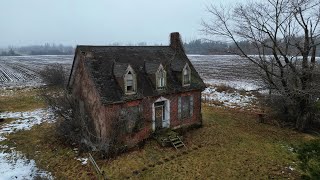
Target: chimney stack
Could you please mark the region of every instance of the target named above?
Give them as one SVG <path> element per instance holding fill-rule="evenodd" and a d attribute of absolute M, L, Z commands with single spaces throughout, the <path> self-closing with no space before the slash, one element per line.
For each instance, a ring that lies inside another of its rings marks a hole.
<path fill-rule="evenodd" d="M 183 47 L 179 32 L 172 32 L 170 35 L 170 47 L 176 50 L 176 51 L 178 50 L 182 50 L 183 52 Z"/>

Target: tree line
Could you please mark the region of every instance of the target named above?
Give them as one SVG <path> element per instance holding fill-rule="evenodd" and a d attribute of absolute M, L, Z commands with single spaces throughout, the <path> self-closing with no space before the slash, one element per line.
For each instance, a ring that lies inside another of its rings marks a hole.
<path fill-rule="evenodd" d="M 73 55 L 74 53 L 74 47 L 72 46 L 67 46 L 60 44 L 60 45 L 45 43 L 47 44 L 41 45 L 36 45 L 17 47 L 11 47 L 7 48 L 10 50 L 2 50 L 2 52 L 0 54 L 2 56 L 8 56 L 27 55 Z"/>

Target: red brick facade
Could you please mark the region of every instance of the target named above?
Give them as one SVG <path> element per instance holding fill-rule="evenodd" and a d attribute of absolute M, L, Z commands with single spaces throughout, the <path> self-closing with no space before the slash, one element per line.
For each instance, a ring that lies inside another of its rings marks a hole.
<path fill-rule="evenodd" d="M 99 94 L 95 88 L 94 84 L 90 78 L 81 58 L 79 58 L 78 61 L 77 69 L 75 69 L 75 76 L 72 81 L 72 95 L 79 103 L 85 105 L 83 110 L 92 122 L 96 136 L 103 141 L 108 141 L 108 138 L 112 136 L 112 125 L 113 121 L 117 121 L 119 119 L 119 115 L 122 109 L 134 106 L 138 106 L 141 107 L 141 113 L 143 117 L 143 127 L 137 132 L 125 135 L 124 140 L 125 144 L 130 147 L 147 138 L 154 132 L 152 125 L 154 113 L 153 110 L 153 105 L 157 99 L 162 98 L 167 99 L 170 105 L 169 115 L 170 119 L 170 128 L 179 128 L 185 126 L 196 125 L 201 125 L 202 121 L 201 110 L 201 90 L 187 92 L 174 94 L 170 94 L 154 97 L 146 97 L 142 99 L 121 103 L 108 105 L 104 105 L 101 103 Z M 192 115 L 190 118 L 179 119 L 178 99 L 183 96 L 193 96 Z"/>

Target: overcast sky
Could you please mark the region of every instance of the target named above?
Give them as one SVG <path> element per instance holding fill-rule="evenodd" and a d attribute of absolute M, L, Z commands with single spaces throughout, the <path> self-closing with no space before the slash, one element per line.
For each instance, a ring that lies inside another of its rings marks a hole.
<path fill-rule="evenodd" d="M 0 5 L 0 47 L 5 47 L 11 45 L 16 46 L 52 43 L 68 45 L 85 44 L 109 44 L 114 42 L 129 43 L 147 42 L 149 44 L 167 44 L 169 33 L 176 31 L 181 33 L 183 40 L 187 41 L 201 37 L 199 30 L 201 21 L 207 14 L 205 11 L 205 6 L 211 3 L 217 4 L 235 2 L 231 0 L 1 0 Z"/>

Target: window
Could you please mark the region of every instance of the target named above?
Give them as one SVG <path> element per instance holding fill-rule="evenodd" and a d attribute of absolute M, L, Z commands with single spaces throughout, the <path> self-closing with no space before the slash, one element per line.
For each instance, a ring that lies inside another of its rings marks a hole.
<path fill-rule="evenodd" d="M 192 117 L 193 113 L 193 96 L 181 96 L 180 98 L 179 96 L 178 103 L 178 113 L 179 119 L 183 119 L 187 118 Z"/>
<path fill-rule="evenodd" d="M 166 84 L 166 72 L 163 68 L 162 65 L 160 65 L 159 70 L 158 70 L 156 75 L 157 81 L 156 80 L 157 85 L 157 89 L 161 89 L 160 90 L 165 88 Z"/>
<path fill-rule="evenodd" d="M 127 73 L 126 73 L 124 78 L 125 82 L 125 93 L 128 94 L 134 94 L 136 91 L 136 81 L 134 72 L 132 68 L 130 67 L 132 66 L 128 66 Z"/>
<path fill-rule="evenodd" d="M 190 68 L 188 64 L 186 64 L 184 68 L 183 67 L 182 78 L 183 86 L 190 85 L 191 79 L 191 72 Z"/>
<path fill-rule="evenodd" d="M 143 127 L 144 120 L 142 116 L 142 106 L 138 105 L 139 106 L 134 106 L 122 108 L 120 112 L 119 117 L 120 122 L 118 122 L 119 124 L 119 126 L 123 132 L 124 133 L 135 133 L 140 131 Z"/>

